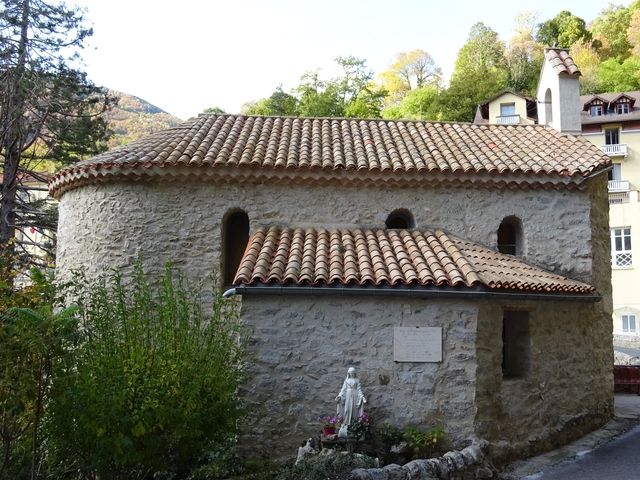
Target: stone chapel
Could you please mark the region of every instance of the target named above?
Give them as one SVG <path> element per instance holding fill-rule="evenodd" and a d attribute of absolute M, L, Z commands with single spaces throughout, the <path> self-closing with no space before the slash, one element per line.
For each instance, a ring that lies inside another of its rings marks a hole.
<path fill-rule="evenodd" d="M 227 293 L 241 296 L 241 314 L 251 333 L 252 366 L 247 398 L 260 407 L 247 435 L 257 454 L 286 455 L 319 429 L 316 418 L 335 409 L 334 399 L 348 367 L 356 365 L 371 415 L 378 424 L 440 425 L 456 446 L 473 436 L 487 439 L 502 458 L 520 457 L 558 445 L 603 425 L 613 414 L 610 258 L 607 191 L 608 158 L 596 147 L 572 133 L 570 104 L 557 99 L 576 76 L 571 59 L 549 51 L 542 81 L 563 86 L 540 88 L 554 125 L 478 125 L 463 123 L 353 119 L 204 115 L 62 170 L 52 180 L 49 191 L 59 202 L 57 269 L 60 277 L 81 266 L 93 275 L 108 267 L 128 268 L 140 257 L 151 271 L 170 260 L 193 280 L 218 269 Z"/>

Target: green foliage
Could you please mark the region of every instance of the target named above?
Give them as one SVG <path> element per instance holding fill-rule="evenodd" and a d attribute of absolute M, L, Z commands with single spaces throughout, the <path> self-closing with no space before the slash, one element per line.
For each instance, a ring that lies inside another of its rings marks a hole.
<path fill-rule="evenodd" d="M 133 277 L 127 286 L 117 272 L 92 283 L 80 276 L 73 282 L 73 296 L 78 302 L 81 325 L 80 337 L 73 354 L 53 384 L 46 426 L 49 439 L 49 457 L 55 476 L 75 478 L 77 471 L 84 478 L 146 478 L 159 471 L 183 479 L 203 456 L 234 439 L 244 410 L 236 394 L 243 378 L 242 351 L 237 308 L 216 291 L 206 298 L 189 292 L 168 266 L 159 286 L 153 289 L 145 279 L 141 267 L 137 265 Z M 203 310 L 203 301 L 212 308 L 207 314 Z"/>
<path fill-rule="evenodd" d="M 537 40 L 546 47 L 551 47 L 568 48 L 577 42 L 590 42 L 592 39 L 592 33 L 586 27 L 585 21 L 581 18 L 574 15 L 567 10 L 563 10 L 553 18 L 539 25 L 537 36 Z"/>
<path fill-rule="evenodd" d="M 226 112 L 221 108 L 217 106 L 212 106 L 214 107 L 209 107 L 203 110 L 203 113 L 210 114 L 225 114 Z"/>
<path fill-rule="evenodd" d="M 409 52 L 401 52 L 397 54 L 395 60 L 388 69 L 380 74 L 384 90 L 388 92 L 388 104 L 394 105 L 401 101 L 401 99 L 413 89 L 419 89 L 426 86 L 432 86 L 437 89 L 441 86 L 442 76 L 441 69 L 436 65 L 432 57 L 424 50 L 417 49 Z"/>
<path fill-rule="evenodd" d="M 593 22 L 590 29 L 595 40 L 599 42 L 600 47 L 599 52 L 602 59 L 605 60 L 612 58 L 621 62 L 630 55 L 631 46 L 627 38 L 627 31 L 630 25 L 631 17 L 631 12 L 629 8 L 619 5 L 611 5 L 604 9 L 600 14 Z"/>
<path fill-rule="evenodd" d="M 376 467 L 375 459 L 367 456 L 350 454 L 345 452 L 338 452 L 334 455 L 324 456 L 316 456 L 308 457 L 296 465 L 287 466 L 276 476 L 276 480 L 298 480 L 302 479 L 307 480 L 347 479 L 352 470 L 360 468 L 372 468 Z"/>
<path fill-rule="evenodd" d="M 456 80 L 460 81 L 466 75 L 471 72 L 481 72 L 504 71 L 506 66 L 504 51 L 504 44 L 499 40 L 497 32 L 488 27 L 481 22 L 472 26 L 467 43 L 462 48 L 459 52 L 456 60 L 455 67 L 452 77 L 452 81 Z"/>
<path fill-rule="evenodd" d="M 3 298 L 3 304 L 0 308 L 0 410 L 0 441 L 3 449 L 0 461 L 0 478 L 34 478 L 41 461 L 40 446 L 40 427 L 46 404 L 47 396 L 56 366 L 68 353 L 68 347 L 76 332 L 75 308 L 60 309 L 54 313 L 52 305 L 56 302 L 56 291 L 51 277 L 36 269 L 32 269 L 30 286 Z"/>
<path fill-rule="evenodd" d="M 628 57 L 622 64 L 612 58 L 601 63 L 598 67 L 598 73 L 599 89 L 606 92 L 640 90 L 640 57 Z"/>
<path fill-rule="evenodd" d="M 292 94 L 284 93 L 280 85 L 270 97 L 246 104 L 243 108 L 243 114 L 316 117 L 357 117 L 380 118 L 382 106 L 386 92 L 376 88 L 372 85 L 373 72 L 369 71 L 364 60 L 351 57 L 338 57 L 334 60 L 342 69 L 343 73 L 337 77 L 329 80 L 321 79 L 319 72 L 307 72 L 301 77 L 299 85 L 293 89 Z"/>
<path fill-rule="evenodd" d="M 297 99 L 292 95 L 288 94 L 283 91 L 281 86 L 278 86 L 274 92 L 270 97 L 258 101 L 246 106 L 244 110 L 244 113 L 252 115 L 259 115 L 266 116 L 270 115 L 291 116 L 295 116 L 297 109 Z"/>
<path fill-rule="evenodd" d="M 13 250 L 15 246 L 9 243 L 17 231 L 30 227 L 44 230 L 38 223 L 26 227 L 21 221 L 25 211 L 33 211 L 33 207 L 20 198 L 18 190 L 23 180 L 39 170 L 43 161 L 51 162 L 58 166 L 71 163 L 104 150 L 109 133 L 106 122 L 100 115 L 117 100 L 88 80 L 85 73 L 70 66 L 78 60 L 78 53 L 93 31 L 84 24 L 82 13 L 77 9 L 69 9 L 64 3 L 44 0 L 4 0 L 0 15 L 0 150 L 3 180 L 0 190 L 0 249 Z"/>
<path fill-rule="evenodd" d="M 451 83 L 449 88 L 439 97 L 439 107 L 442 120 L 457 121 L 465 121 L 469 122 L 473 120 L 477 105 L 495 95 L 506 87 L 506 71 L 493 70 L 491 71 L 471 71 L 465 76 L 456 77 Z"/>
<path fill-rule="evenodd" d="M 393 105 L 384 109 L 382 118 L 389 119 L 432 120 L 437 120 L 439 116 L 439 108 L 438 100 L 440 92 L 435 86 L 424 86 L 423 87 L 414 89 L 408 92 L 402 99 L 398 105 Z"/>
<path fill-rule="evenodd" d="M 536 94 L 538 79 L 544 58 L 543 49 L 542 45 L 535 41 L 534 34 L 534 27 L 535 17 L 530 13 L 525 12 L 520 14 L 516 17 L 516 33 L 511 39 L 506 53 L 507 75 L 507 86 L 514 91 L 524 93 L 533 96 Z"/>
<path fill-rule="evenodd" d="M 436 452 L 440 452 L 440 444 L 443 440 L 444 434 L 441 428 L 437 427 L 429 430 L 422 430 L 417 427 L 408 427 L 403 431 L 404 438 L 408 445 L 409 451 L 413 459 L 429 458 Z"/>
<path fill-rule="evenodd" d="M 507 87 L 508 74 L 504 52 L 504 45 L 499 40 L 496 32 L 481 23 L 477 23 L 472 27 L 468 41 L 459 52 L 449 88 L 443 92 L 439 99 L 439 109 L 441 119 L 455 121 L 472 121 L 478 104 Z"/>

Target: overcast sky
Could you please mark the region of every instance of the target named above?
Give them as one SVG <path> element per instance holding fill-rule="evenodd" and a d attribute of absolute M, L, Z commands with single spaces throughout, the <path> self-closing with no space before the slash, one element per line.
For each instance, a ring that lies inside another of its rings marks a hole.
<path fill-rule="evenodd" d="M 244 102 L 268 96 L 281 83 L 285 92 L 296 85 L 304 71 L 320 69 L 330 75 L 334 57 L 352 55 L 366 59 L 370 68 L 377 72 L 385 70 L 398 52 L 422 48 L 431 54 L 448 80 L 458 51 L 466 41 L 472 24 L 481 21 L 497 31 L 504 41 L 511 37 L 515 14 L 525 10 L 538 12 L 540 21 L 553 17 L 564 8 L 590 22 L 609 3 L 595 0 L 459 0 L 455 1 L 399 0 L 265 0 L 67 0 L 71 4 L 87 8 L 86 17 L 94 26 L 94 34 L 83 54 L 86 70 L 93 81 L 100 85 L 137 96 L 183 119 L 196 115 L 207 107 L 218 106 L 231 113 L 237 113 Z"/>

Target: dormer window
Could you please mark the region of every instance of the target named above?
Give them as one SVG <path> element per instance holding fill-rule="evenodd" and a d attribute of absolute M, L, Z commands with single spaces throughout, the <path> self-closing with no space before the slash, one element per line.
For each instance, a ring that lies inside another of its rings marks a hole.
<path fill-rule="evenodd" d="M 615 112 L 618 114 L 625 114 L 629 113 L 629 104 L 627 103 L 617 103 L 615 107 Z"/>
<path fill-rule="evenodd" d="M 603 113 L 603 109 L 602 105 L 592 105 L 590 108 L 590 115 L 593 116 L 601 116 Z"/>

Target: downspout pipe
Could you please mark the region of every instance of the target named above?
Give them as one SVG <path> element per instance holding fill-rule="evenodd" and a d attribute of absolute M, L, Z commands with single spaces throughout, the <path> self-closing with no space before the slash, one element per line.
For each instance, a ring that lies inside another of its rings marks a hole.
<path fill-rule="evenodd" d="M 237 288 L 230 288 L 224 292 L 222 296 L 225 298 L 229 298 L 237 294 L 236 289 Z"/>
<path fill-rule="evenodd" d="M 501 292 L 484 289 L 467 289 L 463 290 L 442 288 L 427 289 L 423 288 L 417 289 L 392 287 L 388 288 L 374 287 L 324 286 L 295 286 L 263 285 L 238 286 L 225 292 L 223 296 L 240 295 L 319 295 L 401 297 L 424 298 L 486 299 L 507 300 L 551 300 L 581 302 L 597 302 L 601 300 L 601 296 L 596 293 L 539 293 L 535 292 L 529 293 L 505 291 Z"/>

